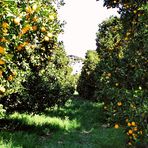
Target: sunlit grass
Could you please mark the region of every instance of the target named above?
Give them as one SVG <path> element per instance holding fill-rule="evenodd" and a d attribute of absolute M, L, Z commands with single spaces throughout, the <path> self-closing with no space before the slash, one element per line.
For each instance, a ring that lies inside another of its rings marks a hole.
<path fill-rule="evenodd" d="M 25 113 L 23 114 L 15 113 L 9 116 L 6 120 L 8 125 L 6 131 L 4 126 L 3 129 L 0 133 L 0 148 L 113 148 L 111 147 L 119 148 L 117 147 L 124 148 L 125 146 L 125 136 L 122 129 L 107 128 L 101 127 L 104 123 L 104 115 L 102 109 L 102 104 L 86 101 L 79 99 L 69 99 L 66 105 L 60 108 L 47 109 L 44 113 L 40 114 L 31 115 Z"/>
<path fill-rule="evenodd" d="M 30 125 L 39 126 L 49 125 L 53 127 L 59 127 L 60 129 L 67 130 L 76 129 L 74 128 L 80 127 L 80 123 L 79 123 L 75 120 L 77 119 L 69 120 L 69 118 L 65 116 L 65 117 L 66 118 L 62 119 L 59 117 L 49 117 L 45 115 L 33 115 L 23 114 L 15 113 L 8 118 L 12 119 L 16 119 L 22 121 L 22 123 Z"/>

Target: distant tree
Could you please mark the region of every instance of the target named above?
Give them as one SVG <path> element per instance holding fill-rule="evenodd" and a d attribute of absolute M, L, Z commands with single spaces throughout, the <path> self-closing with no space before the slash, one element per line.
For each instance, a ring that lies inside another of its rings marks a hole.
<path fill-rule="evenodd" d="M 96 67 L 96 65 L 99 61 L 99 57 L 96 51 L 90 50 L 88 50 L 86 54 L 84 62 L 84 66 L 82 68 L 81 74 L 79 79 L 78 82 L 77 90 L 80 96 L 86 99 L 93 100 L 94 90 L 95 92 L 96 87 L 95 82 L 94 71 Z"/>

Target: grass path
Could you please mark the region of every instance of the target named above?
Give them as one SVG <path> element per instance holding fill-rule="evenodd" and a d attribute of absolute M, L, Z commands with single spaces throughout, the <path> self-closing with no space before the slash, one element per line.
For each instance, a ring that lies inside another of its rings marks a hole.
<path fill-rule="evenodd" d="M 94 103 L 86 101 L 79 99 L 69 99 L 65 106 L 59 109 L 55 107 L 54 109 L 47 110 L 43 114 L 31 115 L 15 113 L 11 115 L 6 120 L 0 120 L 0 130 L 1 128 L 0 137 L 0 148 L 125 148 L 125 138 L 122 129 L 107 128 L 101 127 L 104 123 L 104 115 L 102 111 L 102 105 L 98 103 Z M 5 130 L 6 127 L 9 130 Z"/>

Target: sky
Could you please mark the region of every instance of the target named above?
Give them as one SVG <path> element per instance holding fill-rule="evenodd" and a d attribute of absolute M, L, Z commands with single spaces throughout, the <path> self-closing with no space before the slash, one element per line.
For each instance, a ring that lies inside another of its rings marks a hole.
<path fill-rule="evenodd" d="M 61 20 L 65 20 L 67 23 L 64 28 L 64 34 L 60 36 L 60 40 L 64 41 L 64 46 L 67 54 L 70 55 L 75 55 L 81 57 L 85 57 L 85 54 L 87 50 L 95 50 L 96 48 L 96 43 L 95 41 L 96 37 L 96 33 L 98 29 L 98 24 L 110 17 L 112 15 L 116 16 L 117 14 L 118 16 L 117 9 L 108 9 L 105 7 L 103 7 L 103 1 L 101 0 L 99 2 L 95 0 L 65 0 L 65 5 L 59 9 L 59 16 Z"/>

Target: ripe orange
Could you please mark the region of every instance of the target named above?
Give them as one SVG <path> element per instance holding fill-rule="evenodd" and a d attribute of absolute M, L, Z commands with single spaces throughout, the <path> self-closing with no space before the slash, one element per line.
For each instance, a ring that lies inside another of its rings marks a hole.
<path fill-rule="evenodd" d="M 16 25 L 19 25 L 20 23 L 20 18 L 18 17 L 13 20 Z"/>
<path fill-rule="evenodd" d="M 41 32 L 45 32 L 46 30 L 46 28 L 45 27 L 41 27 Z"/>
<path fill-rule="evenodd" d="M 38 19 L 35 15 L 35 18 L 34 16 L 32 20 L 35 22 L 39 21 L 38 20 Z"/>
<path fill-rule="evenodd" d="M 25 10 L 26 10 L 27 13 L 32 13 L 32 10 L 30 6 L 27 6 Z"/>
<path fill-rule="evenodd" d="M 133 126 L 136 126 L 136 123 L 135 122 L 131 122 L 132 127 Z"/>
<path fill-rule="evenodd" d="M 133 134 L 133 131 L 131 130 L 128 131 L 129 134 Z"/>
<path fill-rule="evenodd" d="M 2 28 L 8 28 L 9 26 L 9 24 L 5 22 L 2 23 Z"/>
<path fill-rule="evenodd" d="M 0 61 L 0 65 L 4 65 L 5 64 L 5 60 L 4 62 L 1 58 Z"/>
<path fill-rule="evenodd" d="M 32 30 L 35 31 L 37 30 L 37 26 L 32 26 Z"/>
<path fill-rule="evenodd" d="M 12 81 L 13 80 L 13 76 L 11 74 L 7 79 L 8 81 Z"/>
<path fill-rule="evenodd" d="M 0 47 L 0 54 L 4 54 L 5 49 L 1 46 Z"/>
<path fill-rule="evenodd" d="M 130 121 L 127 125 L 130 127 L 131 125 Z"/>
<path fill-rule="evenodd" d="M 122 106 L 122 102 L 118 102 L 117 104 L 118 106 Z"/>
<path fill-rule="evenodd" d="M 117 124 L 115 124 L 114 128 L 118 129 L 119 127 L 119 125 Z"/>
<path fill-rule="evenodd" d="M 0 77 L 4 76 L 3 75 L 3 71 L 1 69 L 0 71 Z"/>

